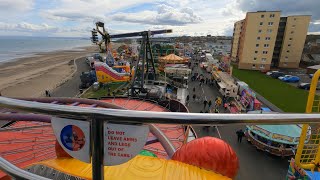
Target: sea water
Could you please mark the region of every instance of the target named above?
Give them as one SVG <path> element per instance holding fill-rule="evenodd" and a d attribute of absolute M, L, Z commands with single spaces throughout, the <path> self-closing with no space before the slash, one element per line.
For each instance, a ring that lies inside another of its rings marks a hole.
<path fill-rule="evenodd" d="M 0 63 L 11 61 L 14 59 L 24 57 L 31 56 L 37 53 L 42 52 L 46 52 L 60 50 L 69 50 L 77 48 L 91 45 L 91 42 L 89 38 L 76 38 L 54 37 L 8 37 L 0 36 Z"/>

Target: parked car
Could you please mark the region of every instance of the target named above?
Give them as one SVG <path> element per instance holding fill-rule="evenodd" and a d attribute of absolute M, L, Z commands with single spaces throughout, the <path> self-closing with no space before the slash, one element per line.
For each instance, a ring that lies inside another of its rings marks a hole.
<path fill-rule="evenodd" d="M 291 76 L 293 75 L 286 75 L 278 77 L 279 80 L 283 80 L 281 79 L 286 78 Z"/>
<path fill-rule="evenodd" d="M 272 75 L 274 73 L 280 72 L 278 71 L 270 71 L 265 74 L 269 76 Z"/>
<path fill-rule="evenodd" d="M 270 75 L 271 77 L 276 79 L 281 76 L 282 76 L 286 75 L 282 72 L 275 72 Z"/>
<path fill-rule="evenodd" d="M 296 83 L 294 82 L 299 82 L 300 80 L 301 79 L 297 76 L 289 76 L 291 77 L 286 77 L 282 79 L 282 81 L 287 82 Z"/>
<path fill-rule="evenodd" d="M 313 78 L 314 74 L 308 74 L 309 78 Z"/>
<path fill-rule="evenodd" d="M 310 90 L 311 84 L 312 83 L 300 83 L 297 87 L 301 89 Z M 315 88 L 318 90 L 320 89 L 319 85 Z"/>

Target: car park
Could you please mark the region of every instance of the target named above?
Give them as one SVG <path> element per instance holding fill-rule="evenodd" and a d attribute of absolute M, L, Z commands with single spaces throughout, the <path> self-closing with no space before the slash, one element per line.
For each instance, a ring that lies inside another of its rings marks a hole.
<path fill-rule="evenodd" d="M 282 72 L 275 72 L 270 75 L 271 77 L 276 79 L 281 76 L 282 76 L 286 75 Z"/>
<path fill-rule="evenodd" d="M 281 79 L 286 78 L 291 76 L 293 75 L 286 75 L 278 77 L 279 80 L 283 80 Z"/>
<path fill-rule="evenodd" d="M 280 79 L 284 82 L 286 82 L 295 83 L 300 81 L 300 78 L 297 76 L 292 76 L 288 77 L 284 77 L 283 79 Z"/>

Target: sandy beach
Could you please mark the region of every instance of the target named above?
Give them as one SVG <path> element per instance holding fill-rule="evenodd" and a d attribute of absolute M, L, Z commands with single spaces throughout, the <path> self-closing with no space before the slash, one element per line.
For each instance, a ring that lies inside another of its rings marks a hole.
<path fill-rule="evenodd" d="M 90 46 L 75 50 L 70 50 L 56 51 L 44 53 L 38 53 L 31 57 L 21 58 L 6 63 L 0 64 L 0 91 L 3 96 L 12 97 L 36 97 L 43 96 L 45 90 L 52 90 L 57 87 L 62 83 L 71 78 L 76 69 L 73 61 L 92 53 L 98 52 L 98 48 L 95 46 Z"/>

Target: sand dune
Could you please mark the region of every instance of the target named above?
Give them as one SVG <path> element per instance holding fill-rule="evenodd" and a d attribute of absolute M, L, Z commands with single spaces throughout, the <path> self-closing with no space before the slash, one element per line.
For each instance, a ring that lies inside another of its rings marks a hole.
<path fill-rule="evenodd" d="M 97 51 L 97 47 L 87 47 L 80 51 L 57 51 L 45 53 L 39 53 L 32 57 L 22 58 L 15 60 L 17 61 L 5 63 L 0 65 L 0 91 L 3 96 L 16 97 L 33 97 L 42 96 L 45 90 L 51 90 L 58 86 L 62 83 L 66 81 L 75 70 L 74 61 L 76 59 Z"/>

